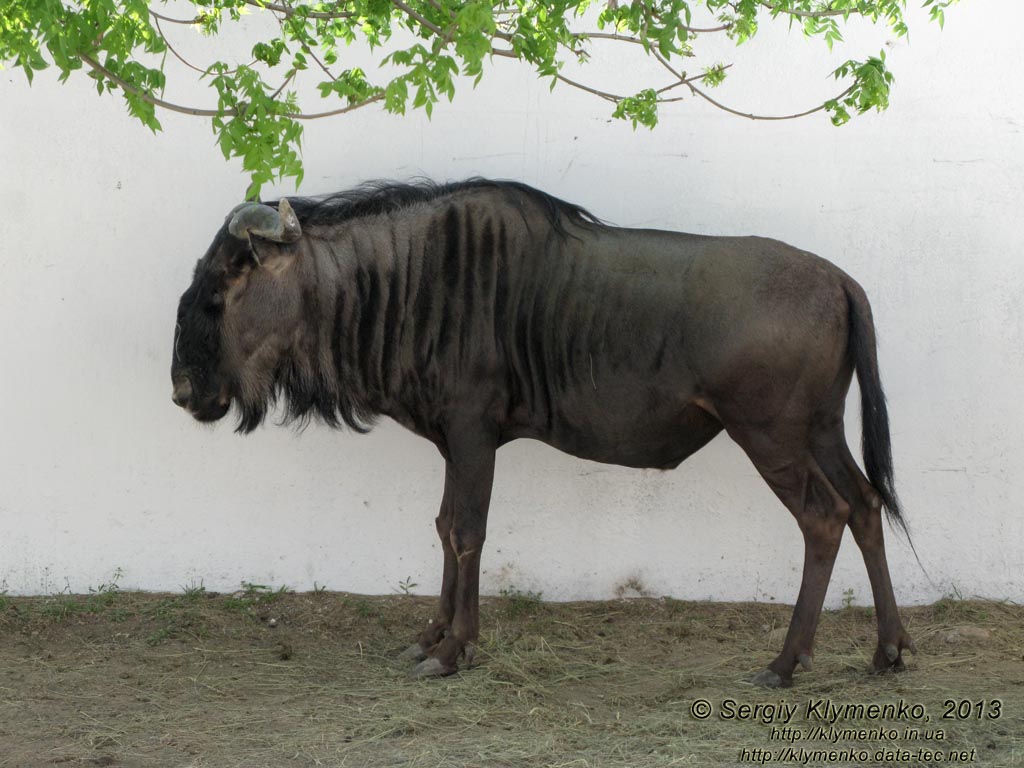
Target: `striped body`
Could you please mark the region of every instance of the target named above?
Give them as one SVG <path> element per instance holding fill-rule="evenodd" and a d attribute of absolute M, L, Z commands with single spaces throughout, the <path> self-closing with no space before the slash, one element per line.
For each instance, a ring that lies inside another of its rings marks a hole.
<path fill-rule="evenodd" d="M 501 190 L 471 190 L 393 212 L 335 224 L 305 226 L 303 269 L 305 315 L 317 348 L 306 353 L 338 371 L 337 377 L 367 412 L 387 415 L 439 444 L 453 409 L 470 409 L 494 421 L 502 443 L 522 436 L 539 439 L 576 456 L 631 466 L 667 468 L 676 465 L 722 429 L 708 414 L 711 393 L 728 363 L 713 347 L 722 344 L 746 352 L 744 338 L 782 309 L 793 309 L 805 330 L 825 320 L 845 334 L 845 312 L 812 300 L 812 307 L 763 307 L 755 300 L 736 302 L 736 295 L 770 295 L 772 280 L 785 280 L 794 263 L 809 270 L 842 306 L 841 273 L 820 259 L 772 241 L 753 238 L 718 238 L 567 223 L 562 234 L 542 214 Z M 784 385 L 800 375 L 795 369 L 764 386 Z M 714 300 L 728 283 L 727 307 Z"/>

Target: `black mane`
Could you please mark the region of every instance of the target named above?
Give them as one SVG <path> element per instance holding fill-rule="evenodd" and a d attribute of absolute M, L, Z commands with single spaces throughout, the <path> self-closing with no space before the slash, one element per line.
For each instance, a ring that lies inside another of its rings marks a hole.
<path fill-rule="evenodd" d="M 605 223 L 582 207 L 552 196 L 520 182 L 474 177 L 463 181 L 440 183 L 427 179 L 420 179 L 410 182 L 379 180 L 366 182 L 352 189 L 317 197 L 289 197 L 288 200 L 302 225 L 334 224 L 361 217 L 390 213 L 418 203 L 428 202 L 446 195 L 466 190 L 488 189 L 505 190 L 517 204 L 525 198 L 535 203 L 543 210 L 554 229 L 565 237 L 564 223 L 569 222 L 577 225 L 603 227 Z M 276 200 L 267 205 L 276 206 Z"/>
<path fill-rule="evenodd" d="M 528 204 L 541 212 L 558 235 L 568 238 L 567 224 L 585 227 L 604 228 L 606 224 L 585 209 L 519 182 L 471 178 L 463 181 L 440 183 L 425 179 L 403 182 L 380 180 L 366 182 L 354 188 L 318 197 L 287 197 L 302 227 L 338 224 L 355 219 L 390 213 L 460 192 L 476 190 L 497 190 L 504 193 L 510 203 L 523 212 Z M 283 404 L 282 423 L 296 423 L 301 428 L 315 417 L 332 427 L 347 426 L 357 432 L 366 432 L 374 425 L 378 412 L 369 404 L 362 384 L 346 363 L 338 373 L 342 386 L 326 386 L 319 371 L 289 357 L 273 373 L 273 386 L 259 398 L 235 398 L 239 420 L 237 431 L 248 434 L 262 423 L 275 403 Z M 334 328 L 340 328 L 344 320 L 342 304 L 332 310 L 320 307 L 317 292 L 307 289 L 304 301 L 310 326 L 322 321 L 321 313 L 331 311 Z M 242 241 L 228 234 L 226 221 L 208 253 L 215 253 L 223 241 L 229 241 L 241 247 Z M 345 302 L 354 301 L 357 308 L 370 299 L 370 290 L 361 288 L 354 297 L 343 297 Z M 306 359 L 316 359 L 317 350 L 307 350 Z M 277 208 L 279 200 L 263 203 Z"/>
<path fill-rule="evenodd" d="M 238 421 L 235 431 L 241 434 L 249 434 L 264 422 L 271 408 L 279 402 L 285 403 L 279 424 L 294 424 L 302 431 L 315 417 L 331 428 L 339 428 L 344 424 L 357 433 L 368 433 L 375 424 L 379 415 L 345 386 L 332 392 L 317 380 L 295 365 L 293 361 L 288 361 L 277 368 L 274 376 L 275 384 L 266 397 L 257 401 L 236 400 Z"/>

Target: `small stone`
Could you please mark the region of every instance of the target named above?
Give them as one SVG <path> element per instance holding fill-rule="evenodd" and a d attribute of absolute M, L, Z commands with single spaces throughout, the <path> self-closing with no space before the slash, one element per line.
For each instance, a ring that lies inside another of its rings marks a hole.
<path fill-rule="evenodd" d="M 267 623 L 269 627 L 273 628 L 277 626 L 277 622 L 278 623 L 276 618 L 270 618 Z"/>

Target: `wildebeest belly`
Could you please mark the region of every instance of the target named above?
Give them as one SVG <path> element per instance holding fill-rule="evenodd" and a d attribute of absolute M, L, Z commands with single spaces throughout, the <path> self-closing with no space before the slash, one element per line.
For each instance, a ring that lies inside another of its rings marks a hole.
<path fill-rule="evenodd" d="M 657 403 L 654 397 L 598 397 L 599 389 L 590 398 L 572 398 L 562 402 L 548 425 L 528 427 L 517 431 L 516 437 L 532 437 L 574 456 L 600 462 L 639 468 L 672 469 L 705 445 L 723 429 L 717 419 L 690 399 L 677 395 L 664 397 Z"/>

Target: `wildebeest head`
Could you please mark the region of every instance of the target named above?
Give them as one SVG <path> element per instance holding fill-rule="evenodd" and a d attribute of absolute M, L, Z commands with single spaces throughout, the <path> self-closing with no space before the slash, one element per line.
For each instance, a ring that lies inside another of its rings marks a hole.
<path fill-rule="evenodd" d="M 240 429 L 251 430 L 262 420 L 266 401 L 272 394 L 278 370 L 297 334 L 301 309 L 300 288 L 294 267 L 299 251 L 295 243 L 301 236 L 301 225 L 287 200 L 283 199 L 275 206 L 247 202 L 232 210 L 204 257 L 197 263 L 192 283 L 180 299 L 175 330 L 172 368 L 173 400 L 200 421 L 211 422 L 222 418 L 237 400 L 242 414 Z"/>

